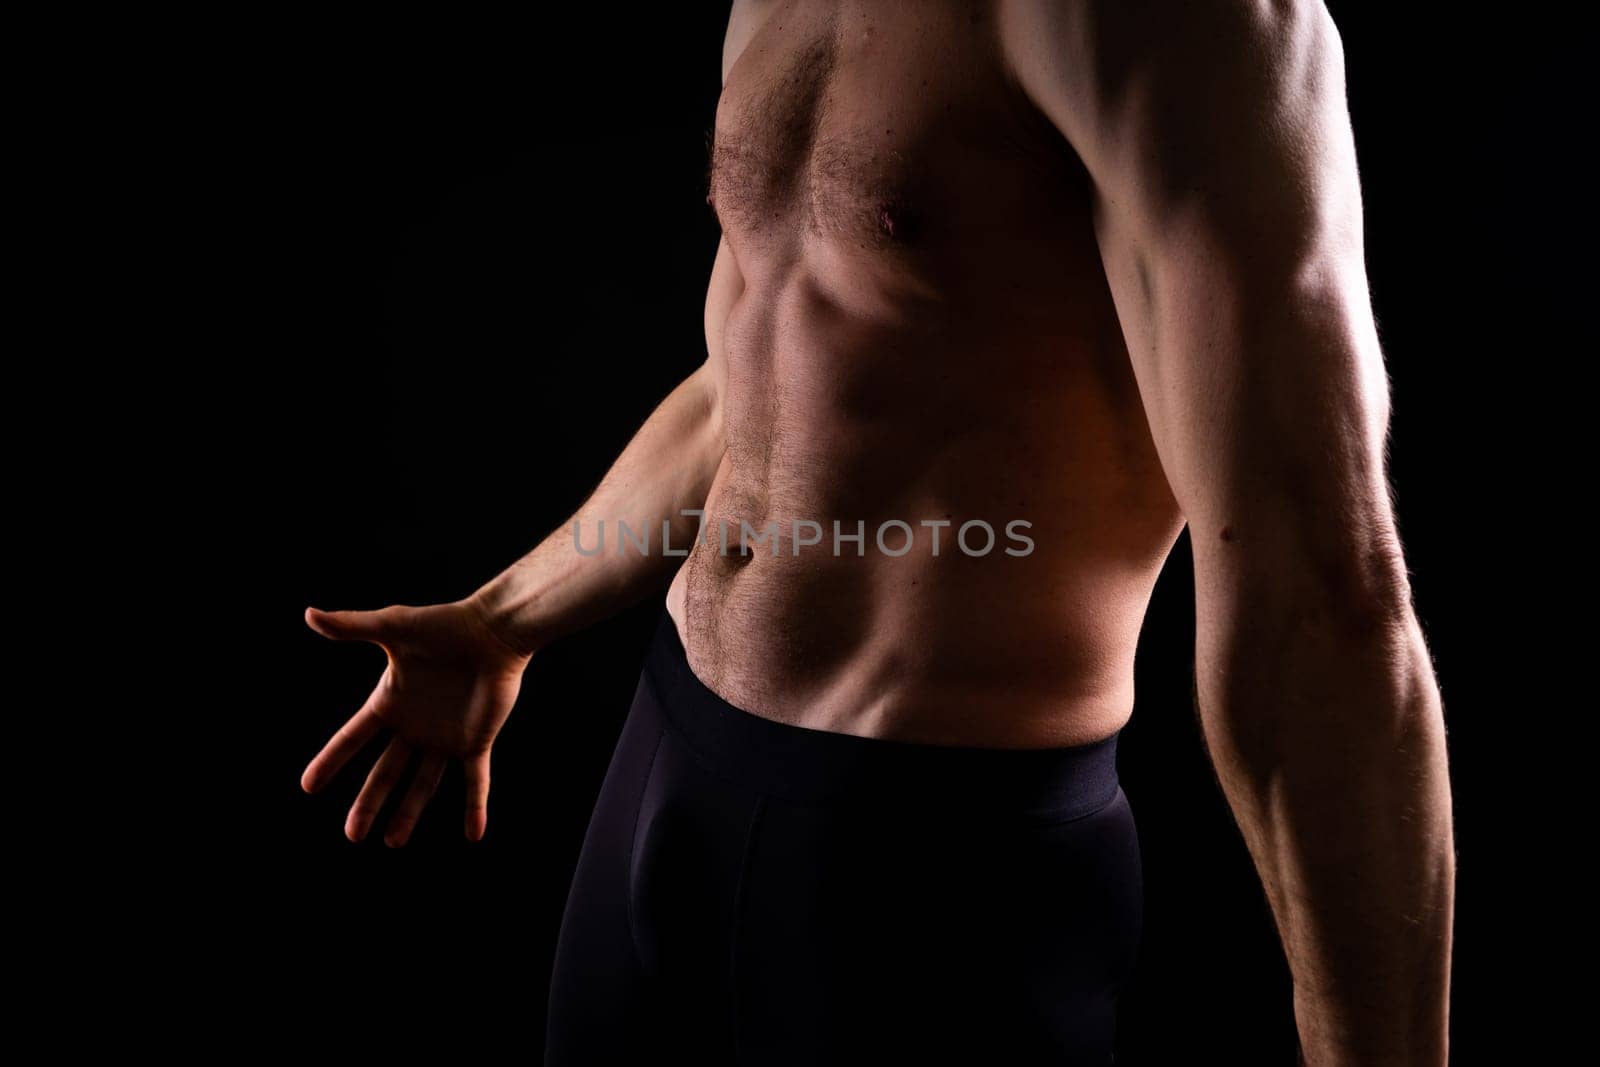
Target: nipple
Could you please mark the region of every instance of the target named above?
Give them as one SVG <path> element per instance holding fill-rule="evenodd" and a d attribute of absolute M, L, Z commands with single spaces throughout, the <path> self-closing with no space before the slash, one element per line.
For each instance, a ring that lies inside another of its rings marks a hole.
<path fill-rule="evenodd" d="M 895 240 L 904 241 L 912 239 L 917 228 L 917 221 L 913 213 L 904 206 L 891 202 L 881 202 L 876 209 L 876 220 L 878 228 L 883 235 Z"/>

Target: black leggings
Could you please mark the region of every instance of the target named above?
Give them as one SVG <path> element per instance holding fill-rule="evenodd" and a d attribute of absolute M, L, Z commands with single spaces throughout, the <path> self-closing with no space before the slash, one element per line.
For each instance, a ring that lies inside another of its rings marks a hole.
<path fill-rule="evenodd" d="M 975 748 L 874 739 L 783 724 L 740 709 L 710 691 L 690 670 L 672 618 L 664 612 L 586 833 L 560 929 L 549 1000 L 546 1064 L 646 1064 L 676 1055 L 695 1065 L 963 1062 L 982 1064 L 1103 1064 L 1111 1061 L 1117 996 L 1136 957 L 1142 918 L 1140 859 L 1134 819 L 1115 772 L 1116 739 L 1054 750 Z"/>

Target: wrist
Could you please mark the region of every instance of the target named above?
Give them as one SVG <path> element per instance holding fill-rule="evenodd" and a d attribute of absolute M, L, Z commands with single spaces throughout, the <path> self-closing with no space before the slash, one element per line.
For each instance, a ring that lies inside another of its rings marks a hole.
<path fill-rule="evenodd" d="M 498 579 L 484 585 L 465 598 L 461 603 L 475 614 L 492 637 L 511 654 L 526 658 L 535 654 L 547 643 L 537 628 L 523 620 L 517 604 L 500 585 Z"/>

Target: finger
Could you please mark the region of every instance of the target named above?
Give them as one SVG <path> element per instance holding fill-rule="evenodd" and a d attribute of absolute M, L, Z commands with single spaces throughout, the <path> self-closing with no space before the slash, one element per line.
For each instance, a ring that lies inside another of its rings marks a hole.
<path fill-rule="evenodd" d="M 470 841 L 480 841 L 486 830 L 488 796 L 490 784 L 490 754 L 486 752 L 476 757 L 468 757 L 465 763 L 466 795 L 465 834 Z"/>
<path fill-rule="evenodd" d="M 379 641 L 389 632 L 392 619 L 386 610 L 362 611 L 323 611 L 309 606 L 305 612 L 305 621 L 310 628 L 327 638 L 340 641 Z"/>
<path fill-rule="evenodd" d="M 342 726 L 310 762 L 303 773 L 301 781 L 302 788 L 308 793 L 315 793 L 325 786 L 351 758 L 375 736 L 382 723 L 373 710 L 385 682 L 381 679 L 379 685 L 360 710 Z"/>
<path fill-rule="evenodd" d="M 412 752 L 411 745 L 396 737 L 390 743 L 374 765 L 348 815 L 345 829 L 346 835 L 353 843 L 364 839 L 374 820 L 407 766 Z"/>
<path fill-rule="evenodd" d="M 446 766 L 446 760 L 444 756 L 428 752 L 423 758 L 397 810 L 391 819 L 384 840 L 389 847 L 400 847 L 406 844 L 421 813 L 436 791 Z"/>

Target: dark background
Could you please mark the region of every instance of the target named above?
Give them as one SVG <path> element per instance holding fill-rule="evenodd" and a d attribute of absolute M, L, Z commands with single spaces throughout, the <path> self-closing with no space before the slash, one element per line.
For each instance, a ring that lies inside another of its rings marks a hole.
<path fill-rule="evenodd" d="M 244 574 L 252 597 L 247 632 L 213 662 L 225 725 L 242 737 L 218 769 L 228 798 L 203 844 L 188 844 L 215 981 L 228 988 L 254 974 L 243 1035 L 256 1045 L 313 1040 L 315 1049 L 443 1049 L 538 1058 L 551 953 L 584 828 L 632 692 L 655 606 L 646 604 L 544 652 L 530 668 L 520 704 L 496 747 L 488 839 L 474 847 L 460 838 L 460 775 L 453 772 L 406 850 L 346 843 L 340 829 L 361 772 L 314 799 L 299 793 L 297 776 L 331 731 L 358 706 L 383 666 L 378 649 L 329 644 L 302 626 L 303 607 L 368 607 L 459 598 L 530 547 L 578 503 L 660 398 L 703 358 L 702 303 L 717 230 L 704 201 L 705 141 L 718 91 L 723 4 L 551 16 L 515 25 L 278 23 L 250 37 L 243 83 L 194 135 L 218 257 L 229 373 L 217 373 L 208 418 L 243 444 L 213 534 L 230 551 L 219 584 Z M 1447 702 L 1460 857 L 1455 980 L 1455 1061 L 1476 1062 L 1505 1018 L 1476 1008 L 1499 995 L 1493 952 L 1511 933 L 1495 872 L 1506 860 L 1498 712 L 1513 578 L 1496 565 L 1505 511 L 1524 487 L 1493 482 L 1515 388 L 1486 367 L 1532 345 L 1525 208 L 1533 185 L 1522 150 L 1546 133 L 1516 97 L 1525 74 L 1503 25 L 1410 25 L 1344 2 L 1330 5 L 1342 29 L 1366 205 L 1370 278 L 1394 391 L 1392 472 L 1417 601 Z M 1157 588 L 1139 654 L 1137 713 L 1124 735 L 1120 767 L 1140 824 L 1147 876 L 1146 937 L 1137 982 L 1125 1001 L 1122 1058 L 1133 1065 L 1203 1057 L 1234 1063 L 1293 1062 L 1289 985 L 1257 882 L 1201 750 L 1188 690 L 1193 656 L 1192 570 L 1184 538 Z M 220 78 L 245 51 L 242 42 L 207 61 Z M 209 155 L 211 132 L 240 150 Z"/>

